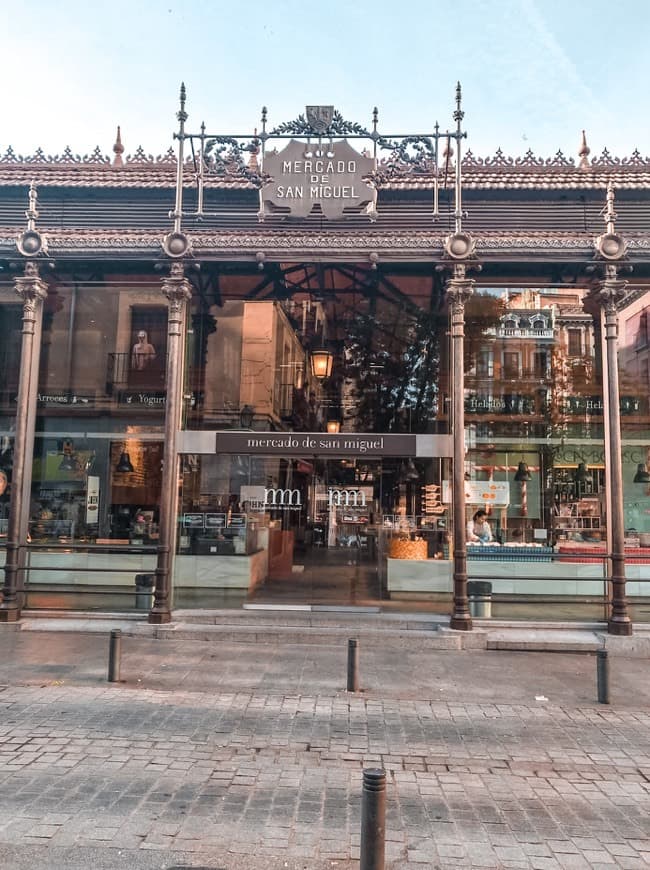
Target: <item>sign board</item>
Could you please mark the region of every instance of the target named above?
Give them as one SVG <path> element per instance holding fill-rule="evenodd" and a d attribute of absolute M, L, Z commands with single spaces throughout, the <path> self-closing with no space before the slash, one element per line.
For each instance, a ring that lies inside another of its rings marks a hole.
<path fill-rule="evenodd" d="M 452 456 L 452 439 L 450 435 L 428 434 L 325 433 L 321 432 L 308 433 L 235 431 L 186 431 L 177 433 L 177 448 L 179 453 L 204 454 L 226 454 L 306 457 L 305 456 L 360 458 L 383 457 L 443 458 Z"/>
<path fill-rule="evenodd" d="M 205 514 L 205 529 L 221 529 L 226 527 L 226 513 L 219 513 L 217 514 Z"/>
<path fill-rule="evenodd" d="M 191 528 L 195 529 L 204 527 L 204 514 L 200 513 L 188 513 L 183 515 L 183 526 L 186 528 Z"/>
<path fill-rule="evenodd" d="M 97 476 L 88 475 L 87 480 L 86 507 L 86 523 L 90 525 L 99 523 L 99 505 L 100 483 L 100 478 Z"/>
<path fill-rule="evenodd" d="M 371 182 L 365 179 L 375 170 L 375 160 L 358 153 L 345 139 L 316 146 L 292 139 L 282 151 L 267 153 L 264 162 L 264 172 L 272 178 L 261 191 L 263 211 L 267 203 L 289 210 L 291 216 L 305 218 L 317 204 L 326 218 L 332 219 L 342 217 L 345 209 L 358 209 L 365 204 L 374 203 L 376 192 Z"/>
<path fill-rule="evenodd" d="M 467 505 L 487 507 L 507 507 L 510 503 L 510 485 L 508 481 L 465 481 L 464 485 L 465 495 L 465 501 Z M 443 503 L 451 503 L 451 488 L 448 480 L 443 481 L 442 498 Z"/>

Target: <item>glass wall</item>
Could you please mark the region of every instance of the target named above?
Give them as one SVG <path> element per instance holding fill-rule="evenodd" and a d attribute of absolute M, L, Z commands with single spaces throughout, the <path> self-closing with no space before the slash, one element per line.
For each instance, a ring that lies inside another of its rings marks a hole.
<path fill-rule="evenodd" d="M 469 577 L 490 578 L 504 615 L 518 615 L 504 603 L 519 598 L 544 602 L 544 617 L 603 617 L 609 509 L 605 481 L 606 439 L 600 323 L 586 308 L 586 290 L 575 286 L 480 288 L 466 306 L 465 413 L 466 428 L 465 515 L 457 519 L 468 527 Z M 189 428 L 248 430 L 257 432 L 448 433 L 452 390 L 448 322 L 443 290 L 433 277 L 405 270 L 373 276 L 372 269 L 297 267 L 282 267 L 273 279 L 241 275 L 221 276 L 221 301 L 194 313 L 190 381 L 196 401 L 187 414 Z M 189 557 L 226 559 L 258 556 L 254 570 L 239 562 L 241 594 L 260 600 L 287 597 L 351 601 L 352 589 L 364 588 L 367 602 L 397 603 L 417 598 L 440 610 L 448 609 L 453 585 L 449 541 L 453 527 L 450 460 L 423 460 L 414 455 L 366 461 L 354 454 L 333 464 L 321 455 L 289 450 L 282 458 L 237 455 L 185 457 L 180 515 L 180 553 Z M 636 433 L 623 454 L 627 513 L 645 535 L 641 490 L 649 488 L 645 476 L 629 490 L 647 459 L 647 390 L 639 386 L 639 310 L 633 326 L 622 327 L 635 337 L 634 378 L 621 377 L 621 408 L 624 430 Z M 219 586 L 217 563 L 204 563 L 206 586 Z M 323 361 L 323 377 L 316 376 L 311 362 L 323 352 L 332 359 Z M 277 507 L 278 492 L 297 503 Z M 362 519 L 349 506 L 364 502 Z M 280 559 L 281 577 L 273 566 L 275 554 Z M 331 587 L 326 595 L 316 576 Z"/>
<path fill-rule="evenodd" d="M 203 273 L 188 316 L 183 416 L 184 429 L 245 433 L 314 433 L 350 439 L 349 453 L 332 458 L 318 451 L 293 448 L 271 455 L 226 452 L 182 455 L 175 578 L 176 604 L 207 605 L 229 590 L 241 598 L 390 604 L 417 598 L 440 610 L 448 609 L 453 585 L 449 542 L 453 527 L 450 459 L 430 457 L 412 447 L 395 455 L 366 455 L 353 444 L 354 434 L 420 436 L 449 434 L 452 390 L 447 308 L 441 278 L 426 266 L 374 270 L 368 265 L 327 267 L 281 264 L 253 274 L 234 264 Z M 585 310 L 585 291 L 573 285 L 554 288 L 481 287 L 467 303 L 465 353 L 465 507 L 470 577 L 492 578 L 496 595 L 602 599 L 611 510 L 605 485 L 606 442 L 600 321 Z M 131 590 L 136 573 L 153 570 L 158 533 L 165 398 L 167 310 L 158 279 L 87 277 L 77 282 L 51 283 L 44 312 L 29 523 L 31 589 L 69 588 L 57 606 L 70 606 L 70 587 L 102 587 L 107 595 Z M 627 564 L 632 594 L 645 594 L 650 556 L 650 381 L 648 292 L 633 289 L 620 311 L 620 379 Z M 0 285 L 0 352 L 4 375 L 0 388 L 0 537 L 6 530 L 12 472 L 22 307 L 12 285 Z M 513 572 L 513 561 L 527 564 Z"/>
<path fill-rule="evenodd" d="M 492 528 L 492 545 L 545 551 L 554 548 L 559 551 L 606 542 L 606 502 L 604 488 L 604 442 L 602 376 L 600 338 L 591 315 L 583 309 L 584 291 L 571 288 L 534 290 L 511 288 L 503 290 L 482 289 L 468 304 L 468 321 L 472 321 L 474 309 L 480 311 L 480 329 L 469 333 L 466 344 L 466 394 L 465 405 L 468 445 L 465 474 L 468 524 L 477 510 L 485 510 Z"/>
<path fill-rule="evenodd" d="M 187 428 L 277 433 L 320 433 L 344 439 L 357 433 L 414 434 L 448 432 L 448 421 L 439 386 L 447 319 L 439 279 L 426 268 L 379 274 L 368 265 L 331 267 L 285 263 L 263 275 L 232 271 L 220 274 L 218 285 L 194 300 L 188 383 L 195 400 L 187 414 Z M 176 577 L 176 602 L 207 601 L 216 589 L 234 588 L 257 601 L 275 598 L 342 604 L 363 599 L 369 603 L 388 599 L 388 560 L 410 551 L 427 560 L 447 556 L 448 506 L 441 503 L 443 462 L 416 458 L 414 440 L 411 455 L 367 457 L 352 445 L 346 456 L 331 460 L 316 450 L 289 449 L 281 456 L 246 455 L 184 456 L 179 521 L 180 530 Z"/>
<path fill-rule="evenodd" d="M 628 576 L 635 580 L 640 579 L 650 555 L 650 290 L 633 289 L 626 304 L 621 311 L 619 322 L 619 355 L 621 398 L 622 447 L 626 541 L 626 552 L 629 563 Z"/>
<path fill-rule="evenodd" d="M 48 606 L 71 606 L 74 598 L 70 588 L 103 587 L 117 591 L 124 585 L 133 586 L 134 571 L 148 563 L 145 557 L 157 540 L 161 483 L 162 434 L 164 421 L 167 308 L 156 279 L 148 282 L 90 279 L 73 283 L 50 281 L 44 307 L 29 518 L 30 568 L 27 575 L 30 604 L 39 603 L 46 589 Z M 0 394 L 1 458 L 8 484 L 0 500 L 0 522 L 6 517 L 13 465 L 12 450 L 20 354 L 22 305 L 12 288 L 6 287 L 0 297 L 0 336 L 6 375 Z M 110 554 L 124 547 L 136 561 L 127 565 Z M 100 602 L 104 607 L 120 606 L 119 598 L 114 602 L 105 597 Z M 48 594 L 55 588 L 68 590 L 58 599 Z"/>

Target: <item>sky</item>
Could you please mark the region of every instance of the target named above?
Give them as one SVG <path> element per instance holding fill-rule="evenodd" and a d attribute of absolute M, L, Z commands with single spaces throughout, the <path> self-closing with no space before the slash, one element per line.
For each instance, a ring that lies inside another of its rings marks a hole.
<path fill-rule="evenodd" d="M 624 158 L 637 147 L 644 157 L 650 154 L 649 68 L 650 14 L 644 0 L 493 0 L 411 0 L 407 3 L 361 0 L 196 0 L 180 3 L 175 0 L 32 0 L 28 5 L 0 0 L 0 68 L 3 82 L 0 115 L 0 155 L 11 145 L 16 153 L 31 154 L 40 146 L 48 154 L 61 153 L 68 144 L 75 154 L 90 153 L 96 146 L 110 154 L 118 123 L 127 155 L 141 145 L 147 153 L 163 154 L 173 143 L 180 82 L 187 84 L 188 131 L 197 132 L 203 120 L 209 133 L 251 133 L 259 123 L 261 105 L 267 105 L 270 126 L 297 118 L 307 104 L 333 104 L 347 120 L 370 126 L 373 106 L 379 107 L 380 131 L 393 134 L 428 133 L 437 119 L 443 129 L 452 126 L 456 80 L 462 83 L 468 146 L 476 156 L 491 156 L 500 146 L 507 155 L 553 156 L 559 150 L 576 158 L 583 128 L 594 158 L 607 146 L 610 153 Z"/>

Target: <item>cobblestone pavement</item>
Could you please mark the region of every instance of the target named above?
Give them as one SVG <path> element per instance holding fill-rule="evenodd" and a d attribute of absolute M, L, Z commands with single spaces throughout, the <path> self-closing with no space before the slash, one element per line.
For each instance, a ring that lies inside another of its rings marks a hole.
<path fill-rule="evenodd" d="M 326 647 L 135 640 L 124 648 L 121 684 L 106 684 L 106 638 L 0 631 L 0 864 L 13 868 L 201 868 L 215 870 L 358 868 L 361 772 L 366 766 L 384 766 L 388 776 L 387 868 L 637 868 L 650 866 L 650 685 L 647 660 L 613 659 L 611 707 L 595 703 L 595 658 L 583 655 L 489 652 L 410 653 L 394 648 L 374 649 L 361 657 L 363 694 L 345 693 L 345 650 Z"/>

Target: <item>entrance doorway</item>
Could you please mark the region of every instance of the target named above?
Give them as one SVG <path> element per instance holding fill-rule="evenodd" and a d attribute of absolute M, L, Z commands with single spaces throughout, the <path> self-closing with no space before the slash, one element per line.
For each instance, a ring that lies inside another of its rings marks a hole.
<path fill-rule="evenodd" d="M 268 578 L 255 591 L 252 598 L 255 603 L 279 603 L 337 605 L 373 605 L 384 599 L 382 561 L 382 462 L 378 460 L 329 459 L 325 461 L 306 462 L 302 460 L 295 463 L 293 482 L 300 495 L 300 511 L 295 510 L 296 504 L 276 506 L 276 516 L 271 523 L 284 528 L 270 529 Z"/>
<path fill-rule="evenodd" d="M 403 597 L 403 593 L 431 592 L 433 560 L 441 560 L 437 572 L 441 592 L 446 591 L 445 567 L 448 556 L 448 503 L 442 499 L 442 483 L 449 479 L 443 457 L 338 455 L 279 455 L 219 452 L 210 456 L 185 457 L 179 543 L 175 575 L 178 606 L 214 606 L 220 598 L 230 598 L 232 603 L 375 607 Z M 282 448 L 316 441 L 312 434 L 259 436 L 240 433 L 216 433 L 218 444 Z M 322 451 L 341 449 L 341 441 L 318 437 Z M 386 446 L 391 434 L 360 442 Z M 206 444 L 215 443 L 207 432 Z M 349 444 L 357 443 L 357 436 L 350 437 Z M 432 453 L 435 436 L 429 436 Z"/>

